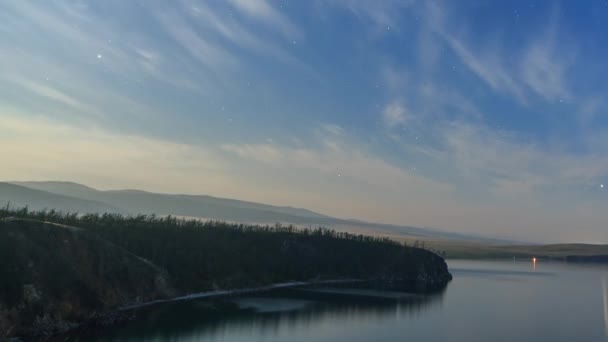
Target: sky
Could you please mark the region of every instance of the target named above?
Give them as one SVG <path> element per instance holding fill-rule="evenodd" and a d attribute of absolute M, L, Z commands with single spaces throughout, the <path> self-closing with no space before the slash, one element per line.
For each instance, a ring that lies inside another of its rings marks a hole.
<path fill-rule="evenodd" d="M 608 243 L 608 68 L 608 1 L 488 1 L 330 0 L 22 1 L 0 1 L 0 180 L 69 180 L 104 189 L 134 188 L 160 192 L 203 194 L 306 208 L 334 216 L 533 241 Z"/>

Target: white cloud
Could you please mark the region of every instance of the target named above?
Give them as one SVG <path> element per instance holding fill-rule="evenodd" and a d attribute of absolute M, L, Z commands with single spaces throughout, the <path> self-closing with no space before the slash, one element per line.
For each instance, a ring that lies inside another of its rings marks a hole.
<path fill-rule="evenodd" d="M 548 101 L 556 102 L 559 100 L 569 100 L 571 97 L 567 82 L 566 72 L 569 66 L 568 62 L 563 60 L 563 56 L 556 52 L 552 46 L 545 40 L 531 45 L 523 58 L 522 67 L 523 80 L 528 87 Z"/>
<path fill-rule="evenodd" d="M 427 2 L 412 6 L 412 2 L 382 1 L 336 0 L 329 3 L 347 8 L 356 15 L 373 23 L 372 30 L 376 30 L 379 25 L 384 31 L 388 27 L 397 27 L 404 15 L 408 14 L 417 18 L 421 17 L 418 35 L 418 54 L 419 64 L 428 71 L 441 60 L 444 45 L 454 53 L 463 65 L 489 87 L 495 91 L 510 95 L 523 104 L 527 104 L 532 96 L 540 96 L 545 100 L 551 102 L 568 99 L 572 97 L 568 82 L 567 72 L 572 64 L 574 52 L 577 47 L 573 44 L 566 44 L 560 40 L 561 45 L 558 45 L 559 13 L 557 9 L 551 12 L 543 30 L 530 33 L 531 39 L 524 41 L 522 49 L 507 49 L 499 34 L 485 44 L 481 40 L 474 44 L 467 39 L 467 23 L 463 20 L 458 21 L 453 18 L 449 3 L 435 2 Z M 396 87 L 398 83 L 402 83 L 403 76 L 395 76 L 390 68 L 384 72 L 390 79 L 389 85 Z"/>
<path fill-rule="evenodd" d="M 26 91 L 28 91 L 34 94 L 61 104 L 66 105 L 78 110 L 83 114 L 95 114 L 97 111 L 73 97 L 55 88 L 42 83 L 38 83 L 25 79 L 24 79 L 14 81 Z"/>
<path fill-rule="evenodd" d="M 237 59 L 229 52 L 219 44 L 210 42 L 205 36 L 198 33 L 196 29 L 174 11 L 166 9 L 155 12 L 162 25 L 181 47 L 187 51 L 206 68 L 211 71 L 220 67 L 234 67 L 237 63 Z"/>
<path fill-rule="evenodd" d="M 3 107 L 0 117 L 0 145 L 4 146 L 2 153 L 3 166 L 0 170 L 0 180 L 45 180 L 52 179 L 71 180 L 102 188 L 139 188 L 154 191 L 207 194 L 279 204 L 305 207 L 339 216 L 374 219 L 398 222 L 404 213 L 413 213 L 433 202 L 436 195 L 444 199 L 451 190 L 451 186 L 410 173 L 366 152 L 351 143 L 333 141 L 334 147 L 323 144 L 316 148 L 282 146 L 275 143 L 250 144 L 234 143 L 220 146 L 184 144 L 158 139 L 112 133 L 90 126 L 72 126 L 41 118 L 24 118 L 22 114 Z M 411 223 L 421 222 L 422 216 L 416 214 Z M 395 210 L 406 203 L 407 210 Z"/>
<path fill-rule="evenodd" d="M 324 124 L 320 124 L 320 126 L 321 130 L 334 136 L 341 136 L 345 134 L 345 133 L 344 129 L 340 126 L 335 124 L 322 123 Z"/>
<path fill-rule="evenodd" d="M 308 71 L 314 72 L 305 65 L 290 53 L 278 44 L 273 43 L 273 39 L 269 39 L 261 34 L 255 34 L 251 28 L 247 27 L 244 22 L 226 12 L 212 8 L 204 2 L 190 1 L 182 1 L 186 12 L 193 18 L 197 28 L 211 34 L 216 34 L 228 40 L 229 45 L 232 44 L 242 48 L 248 49 L 260 55 L 267 56 Z M 254 6 L 253 2 L 246 1 L 244 5 L 238 2 L 236 6 Z M 280 19 L 279 22 L 286 22 L 288 21 L 277 13 L 274 14 Z M 300 38 L 300 33 L 295 36 L 290 36 L 291 39 Z M 244 10 L 246 13 L 251 15 L 250 11 Z M 292 27 L 288 31 L 297 29 Z M 270 6 L 267 2 L 264 6 Z"/>
<path fill-rule="evenodd" d="M 495 196 L 474 200 L 465 193 L 476 192 L 475 188 L 460 188 L 460 184 L 440 181 L 389 163 L 355 142 L 332 135 L 333 139 L 317 147 L 291 147 L 272 142 L 257 144 L 229 143 L 222 146 L 183 144 L 157 139 L 111 133 L 89 126 L 70 126 L 45 119 L 28 119 L 8 108 L 2 108 L 0 123 L 3 166 L 0 170 L 0 180 L 34 180 L 67 179 L 103 188 L 140 188 L 155 191 L 208 194 L 277 204 L 301 206 L 343 217 L 356 217 L 371 220 L 477 231 L 494 234 L 509 231 L 511 236 L 533 236 L 528 231 L 529 224 L 537 224 L 540 232 L 550 230 L 556 232 L 555 239 L 570 237 L 561 222 L 573 222 L 570 214 L 582 219 L 576 208 L 566 207 L 552 218 L 553 205 L 546 204 L 542 196 L 537 196 L 539 189 L 590 180 L 608 170 L 608 159 L 599 155 L 583 158 L 572 155 L 543 153 L 541 149 L 516 141 L 517 137 L 506 133 L 496 137 L 482 127 L 453 124 L 442 131 L 449 143 L 446 149 L 433 157 L 443 160 L 446 172 L 453 172 L 452 164 L 484 188 L 488 174 L 497 176 L 488 181 Z M 596 205 L 580 225 L 588 239 L 600 239 L 591 227 L 606 212 Z M 579 197 L 569 196 L 571 201 L 583 204 Z"/>
<path fill-rule="evenodd" d="M 276 28 L 289 39 L 298 38 L 302 36 L 298 29 L 284 16 L 265 0 L 228 0 L 238 11 L 263 22 L 270 24 Z"/>
<path fill-rule="evenodd" d="M 0 170 L 0 179 L 9 180 L 42 180 L 57 179 L 79 181 L 102 187 L 137 187 L 169 191 L 180 189 L 188 189 L 201 182 L 212 191 L 218 191 L 229 182 L 224 174 L 224 163 L 211 150 L 195 146 L 135 136 L 114 134 L 89 126 L 71 126 L 40 118 L 27 119 L 17 113 L 9 114 L 10 109 L 3 108 L 0 118 L 0 124 L 3 166 Z"/>
<path fill-rule="evenodd" d="M 389 104 L 384 108 L 383 113 L 383 119 L 386 125 L 390 127 L 402 126 L 406 124 L 406 122 L 410 119 L 410 115 L 404 105 L 400 101 L 396 101 Z"/>
<path fill-rule="evenodd" d="M 297 195 L 298 204 L 315 209 L 321 206 L 329 213 L 344 217 L 360 217 L 381 222 L 398 222 L 422 226 L 432 226 L 450 230 L 473 231 L 522 239 L 531 238 L 547 241 L 564 241 L 568 239 L 598 241 L 607 237 L 594 231 L 598 222 L 605 218 L 605 212 L 596 206 L 585 219 L 577 208 L 561 203 L 552 203 L 537 194 L 540 188 L 551 186 L 555 181 L 572 179 L 570 175 L 560 175 L 558 171 L 542 174 L 554 167 L 564 166 L 573 161 L 564 156 L 543 158 L 539 150 L 514 143 L 508 134 L 496 140 L 472 127 L 453 127 L 449 149 L 434 156 L 443 159 L 445 172 L 454 172 L 453 162 L 471 174 L 471 188 L 462 188 L 462 183 L 441 182 L 425 176 L 405 170 L 364 151 L 360 146 L 338 141 L 333 142 L 341 148 L 322 148 L 316 149 L 262 144 L 233 145 L 227 150 L 240 158 L 257 163 L 247 165 L 247 173 L 251 180 L 273 179 L 271 189 L 288 189 Z M 474 194 L 487 185 L 491 193 L 478 198 Z M 490 179 L 488 184 L 487 174 L 498 171 L 499 177 Z M 575 221 L 580 230 L 575 233 L 568 229 Z M 280 158 L 267 158 L 268 151 L 281 156 Z M 545 169 L 534 169 L 545 162 L 550 163 Z M 257 175 L 257 168 L 267 173 L 266 177 Z M 554 232 L 550 238 L 544 236 L 548 230 Z M 581 201 L 571 195 L 571 201 Z M 555 213 L 555 207 L 564 207 Z M 450 135 L 447 130 L 443 134 Z"/>
<path fill-rule="evenodd" d="M 272 164 L 279 163 L 283 157 L 283 153 L 272 144 L 268 143 L 269 144 L 225 144 L 220 147 L 225 151 L 233 153 L 244 159 Z"/>
<path fill-rule="evenodd" d="M 21 37 L 18 46 L 7 39 L 0 39 L 0 52 L 3 64 L 9 66 L 0 77 L 0 83 L 7 84 L 10 89 L 16 86 L 24 90 L 19 93 L 32 96 L 25 102 L 21 96 L 2 96 L 5 104 L 28 107 L 31 111 L 50 113 L 60 112 L 60 116 L 77 118 L 86 116 L 109 117 L 114 113 L 124 118 L 128 115 L 136 116 L 144 114 L 149 117 L 158 114 L 158 109 L 147 105 L 130 90 L 136 87 L 148 86 L 141 80 L 161 82 L 182 88 L 200 91 L 199 87 L 188 81 L 179 69 L 168 70 L 164 59 L 152 43 L 153 39 L 145 38 L 138 34 L 121 30 L 120 25 L 107 24 L 107 18 L 99 17 L 84 5 L 47 2 L 42 6 L 33 6 L 20 1 L 8 5 L 16 18 L 25 24 L 3 23 L 8 36 Z M 187 69 L 193 69 L 179 57 L 171 61 Z M 58 106 L 69 107 L 59 111 Z"/>
<path fill-rule="evenodd" d="M 447 10 L 436 3 L 428 3 L 427 10 L 428 21 L 430 26 L 445 42 L 460 59 L 465 66 L 494 90 L 510 94 L 522 103 L 526 104 L 532 95 L 538 95 L 548 101 L 553 102 L 570 98 L 571 94 L 568 88 L 567 71 L 571 64 L 573 46 L 563 46 L 560 51 L 555 50 L 559 27 L 558 22 L 559 11 L 553 11 L 545 29 L 539 33 L 531 33 L 532 39 L 524 43 L 524 48 L 520 50 L 509 50 L 501 49 L 501 42 L 499 37 L 495 38 L 492 44 L 486 46 L 480 45 L 473 47 L 460 35 L 456 34 L 452 27 L 459 24 L 448 21 Z"/>
<path fill-rule="evenodd" d="M 589 154 L 579 154 L 568 152 L 552 146 L 540 146 L 529 141 L 523 136 L 514 132 L 493 129 L 481 123 L 449 122 L 434 126 L 429 133 L 441 137 L 444 143 L 439 147 L 425 147 L 432 152 L 426 154 L 444 163 L 446 168 L 478 184 L 482 188 L 494 189 L 496 194 L 526 193 L 540 199 L 544 197 L 546 190 L 569 193 L 573 188 L 581 190 L 587 185 L 597 183 L 601 177 L 608 175 L 608 155 L 604 150 L 595 148 Z"/>
<path fill-rule="evenodd" d="M 409 71 L 403 68 L 398 68 L 393 66 L 383 65 L 381 68 L 381 81 L 387 86 L 389 91 L 394 93 L 397 92 L 401 92 L 407 89 L 409 79 L 411 78 Z"/>
<path fill-rule="evenodd" d="M 405 10 L 409 9 L 415 2 L 410 0 L 387 0 L 379 1 L 357 0 L 320 0 L 320 2 L 344 8 L 348 10 L 361 20 L 372 23 L 376 30 L 385 32 L 391 30 L 399 29 L 400 21 L 400 14 Z"/>
<path fill-rule="evenodd" d="M 480 53 L 468 46 L 463 38 L 457 36 L 451 28 L 454 24 L 452 23 L 447 23 L 448 17 L 446 9 L 435 3 L 428 2 L 426 9 L 427 23 L 434 32 L 439 35 L 457 56 L 465 66 L 487 84 L 495 90 L 504 91 L 512 94 L 520 101 L 525 101 L 525 94 L 519 83 L 513 78 L 513 74 L 509 71 L 500 56 L 504 54 L 494 48 L 486 48 L 486 51 Z"/>
<path fill-rule="evenodd" d="M 365 152 L 355 145 L 335 140 L 327 140 L 319 149 L 282 146 L 275 144 L 231 144 L 222 146 L 223 150 L 234 154 L 240 158 L 261 163 L 279 169 L 281 174 L 291 174 L 296 181 L 299 177 L 306 178 L 313 175 L 315 179 L 330 177 L 335 178 L 339 173 L 342 180 L 348 180 L 352 186 L 376 189 L 369 194 L 380 191 L 391 197 L 397 196 L 404 191 L 410 191 L 420 198 L 424 198 L 433 193 L 444 193 L 450 190 L 450 186 L 412 173 Z M 398 184 L 398 188 L 394 187 Z"/>
<path fill-rule="evenodd" d="M 262 57 L 306 70 L 307 66 L 283 45 L 294 36 L 304 39 L 306 35 L 273 3 L 266 1 L 231 0 L 229 4 L 183 0 L 177 4 L 136 7 L 146 14 L 158 12 L 160 25 L 149 20 L 150 30 L 136 30 L 120 21 L 126 16 L 104 17 L 88 8 L 68 3 L 45 3 L 41 6 L 18 1 L 5 5 L 12 12 L 0 24 L 0 59 L 8 67 L 0 77 L 0 86 L 8 91 L 0 94 L 0 140 L 3 162 L 0 179 L 67 179 L 104 187 L 135 187 L 157 191 L 203 193 L 274 203 L 302 206 L 340 216 L 483 231 L 497 229 L 497 217 L 522 235 L 530 225 L 560 223 L 558 219 L 541 219 L 558 206 L 538 205 L 550 201 L 586 203 L 573 189 L 599 183 L 608 173 L 608 141 L 600 128 L 583 137 L 584 152 L 556 143 L 535 143 L 532 137 L 490 126 L 476 96 L 485 89 L 514 97 L 520 103 L 534 105 L 533 96 L 548 102 L 571 98 L 588 124 L 606 107 L 600 93 L 580 104 L 569 79 L 574 54 L 563 53 L 569 47 L 554 38 L 560 25 L 549 26 L 546 32 L 531 32 L 521 48 L 507 50 L 498 36 L 495 44 L 473 39 L 467 23 L 459 23 L 435 2 L 412 7 L 408 1 L 318 0 L 339 5 L 370 26 L 375 37 L 395 37 L 386 28 L 405 34 L 403 20 L 420 19 L 419 51 L 412 51 L 416 68 L 377 49 L 363 57 L 379 61 L 385 93 L 380 96 L 374 119 L 382 118 L 386 131 L 378 132 L 374 126 L 359 139 L 347 127 L 320 122 L 307 134 L 293 134 L 288 138 L 272 135 L 273 139 L 262 142 L 231 141 L 191 143 L 202 137 L 180 136 L 186 143 L 107 131 L 96 127 L 120 127 L 121 132 L 146 131 L 153 126 L 155 134 L 176 134 L 177 128 L 154 127 L 155 118 L 175 115 L 174 124 L 197 122 L 215 128 L 212 115 L 203 108 L 205 102 L 229 98 L 253 69 L 251 59 Z M 463 89 L 450 88 L 450 80 L 439 74 L 447 56 L 455 57 L 458 75 L 468 73 L 480 79 Z M 273 109 L 269 88 L 258 92 L 261 107 Z M 393 146 L 384 146 L 387 134 L 404 147 L 402 155 L 394 155 Z M 191 101 L 202 106 L 191 111 L 200 118 L 181 114 Z M 186 98 L 182 90 L 193 90 L 206 96 Z M 598 222 L 599 200 L 588 222 Z M 134 129 L 133 121 L 151 127 Z M 22 37 L 18 46 L 9 37 Z M 256 87 L 271 83 L 266 77 Z M 562 210 L 561 219 L 573 210 Z M 280 143 L 291 138 L 291 146 Z M 130 8 L 132 3 L 115 3 Z"/>

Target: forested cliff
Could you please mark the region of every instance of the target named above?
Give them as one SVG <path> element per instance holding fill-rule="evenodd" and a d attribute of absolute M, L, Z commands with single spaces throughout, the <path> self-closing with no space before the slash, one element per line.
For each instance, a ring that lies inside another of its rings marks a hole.
<path fill-rule="evenodd" d="M 99 317 L 122 306 L 203 291 L 248 288 L 289 281 L 309 281 L 329 279 L 361 279 L 376 287 L 412 291 L 431 291 L 443 288 L 451 278 L 444 259 L 428 250 L 401 245 L 389 240 L 336 232 L 324 229 L 300 230 L 293 227 L 241 225 L 178 219 L 173 217 L 102 215 L 84 215 L 4 209 L 0 211 L 0 336 L 41 332 L 50 333 L 56 330 L 66 329 L 80 322 Z"/>

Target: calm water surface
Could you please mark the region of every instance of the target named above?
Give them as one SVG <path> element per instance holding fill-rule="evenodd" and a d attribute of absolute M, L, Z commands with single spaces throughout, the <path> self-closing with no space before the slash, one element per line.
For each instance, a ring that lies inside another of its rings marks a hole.
<path fill-rule="evenodd" d="M 538 262 L 535 269 L 530 261 L 449 261 L 449 267 L 455 278 L 443 293 L 430 296 L 417 296 L 398 299 L 390 298 L 376 299 L 352 298 L 328 299 L 326 295 L 298 290 L 212 301 L 197 301 L 163 305 L 138 312 L 137 319 L 127 324 L 92 334 L 69 336 L 70 340 L 93 341 L 211 341 L 234 342 L 257 341 L 375 341 L 490 341 L 494 342 L 503 341 L 608 341 L 608 266 L 596 266 L 543 262 Z"/>

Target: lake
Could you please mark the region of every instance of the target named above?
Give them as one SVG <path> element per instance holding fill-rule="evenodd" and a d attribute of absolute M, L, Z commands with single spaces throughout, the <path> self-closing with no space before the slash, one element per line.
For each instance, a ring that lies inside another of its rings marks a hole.
<path fill-rule="evenodd" d="M 454 279 L 442 293 L 425 296 L 417 296 L 389 293 L 372 293 L 355 291 L 357 295 L 336 295 L 332 289 L 304 290 L 283 290 L 259 295 L 166 304 L 140 310 L 133 321 L 101 331 L 73 334 L 67 339 L 87 341 L 209 341 L 235 342 L 256 341 L 372 341 L 376 342 L 393 341 L 518 341 L 522 342 L 533 341 L 608 341 L 608 266 L 572 264 L 540 261 L 535 265 L 530 261 L 480 261 L 452 260 L 448 262 Z"/>

